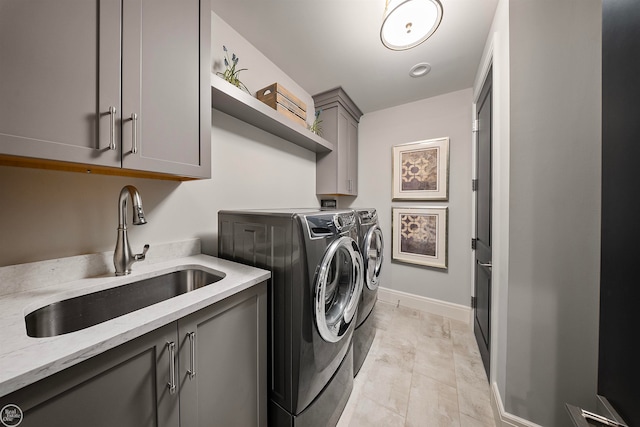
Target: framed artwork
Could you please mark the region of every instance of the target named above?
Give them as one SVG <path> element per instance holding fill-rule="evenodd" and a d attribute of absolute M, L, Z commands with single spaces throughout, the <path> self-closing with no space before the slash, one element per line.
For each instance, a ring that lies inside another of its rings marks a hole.
<path fill-rule="evenodd" d="M 448 233 L 448 207 L 440 207 L 416 208 L 410 207 L 392 208 L 392 259 L 403 262 L 443 269 L 447 269 Z"/>
<path fill-rule="evenodd" d="M 448 200 L 449 137 L 434 139 L 393 146 L 393 184 L 392 199 L 397 200 Z"/>

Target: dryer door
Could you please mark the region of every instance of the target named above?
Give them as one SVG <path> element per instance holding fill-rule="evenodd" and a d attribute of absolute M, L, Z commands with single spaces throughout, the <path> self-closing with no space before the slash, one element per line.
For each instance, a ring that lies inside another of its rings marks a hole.
<path fill-rule="evenodd" d="M 377 290 L 379 283 L 380 275 L 383 259 L 383 255 L 384 243 L 381 229 L 377 224 L 374 227 L 370 228 L 365 237 L 363 248 L 363 256 L 365 267 L 366 286 L 371 290 Z"/>
<path fill-rule="evenodd" d="M 356 242 L 351 237 L 343 236 L 330 244 L 322 259 L 315 282 L 315 293 L 314 300 L 316 324 L 320 335 L 326 342 L 338 342 L 346 332 L 356 312 L 357 304 L 361 294 L 364 280 L 363 273 L 363 262 Z"/>

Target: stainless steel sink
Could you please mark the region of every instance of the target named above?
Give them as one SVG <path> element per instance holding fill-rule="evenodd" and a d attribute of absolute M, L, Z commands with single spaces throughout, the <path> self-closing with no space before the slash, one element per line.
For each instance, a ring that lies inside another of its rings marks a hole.
<path fill-rule="evenodd" d="M 214 273 L 196 268 L 188 268 L 134 282 L 108 289 L 52 303 L 28 314 L 25 318 L 27 333 L 30 337 L 51 337 L 81 330 L 131 312 L 214 283 L 224 278 L 224 273 Z"/>

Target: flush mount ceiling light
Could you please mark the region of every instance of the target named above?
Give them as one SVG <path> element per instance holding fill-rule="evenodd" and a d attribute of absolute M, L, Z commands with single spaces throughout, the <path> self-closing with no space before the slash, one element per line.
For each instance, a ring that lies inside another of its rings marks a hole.
<path fill-rule="evenodd" d="M 443 10 L 439 0 L 386 0 L 386 4 L 383 21 L 380 33 L 382 43 L 388 48 L 392 50 L 405 50 L 417 46 L 427 40 L 436 30 L 441 22 Z"/>
<path fill-rule="evenodd" d="M 424 63 L 419 63 L 410 68 L 409 74 L 410 76 L 415 78 L 423 76 L 429 73 L 431 69 L 431 67 L 429 63 L 423 62 Z"/>

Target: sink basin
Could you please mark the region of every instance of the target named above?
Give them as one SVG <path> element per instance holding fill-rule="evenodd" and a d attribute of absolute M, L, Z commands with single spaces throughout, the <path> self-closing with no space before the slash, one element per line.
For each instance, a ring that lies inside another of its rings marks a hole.
<path fill-rule="evenodd" d="M 198 268 L 187 268 L 176 271 L 88 294 L 55 302 L 29 313 L 25 318 L 27 333 L 31 337 L 51 337 L 81 330 L 134 311 L 214 283 L 224 278 L 224 273 L 214 273 Z"/>

